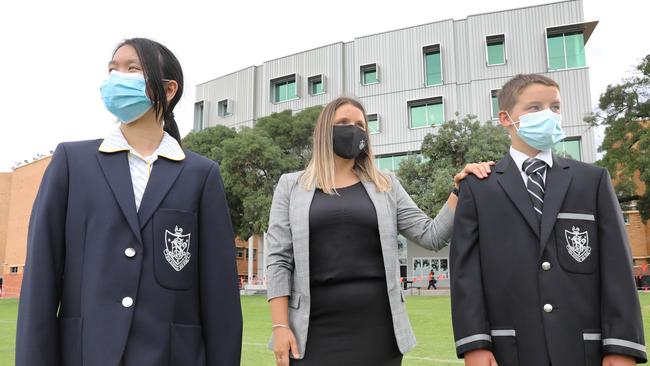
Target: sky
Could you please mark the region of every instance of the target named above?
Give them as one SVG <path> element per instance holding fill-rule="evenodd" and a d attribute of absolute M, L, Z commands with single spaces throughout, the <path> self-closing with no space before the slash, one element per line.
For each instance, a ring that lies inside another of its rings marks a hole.
<path fill-rule="evenodd" d="M 195 85 L 231 72 L 290 54 L 341 41 L 348 42 L 360 36 L 447 19 L 464 19 L 469 15 L 548 3 L 544 0 L 439 1 L 425 0 L 394 1 L 376 0 L 331 0 L 325 1 L 275 0 L 222 1 L 114 0 L 105 2 L 60 0 L 56 1 L 6 0 L 0 12 L 0 132 L 0 172 L 8 171 L 19 162 L 32 159 L 38 154 L 48 154 L 59 142 L 102 138 L 115 126 L 115 119 L 102 105 L 99 87 L 107 74 L 107 64 L 116 45 L 125 38 L 145 37 L 157 40 L 172 50 L 180 60 L 185 76 L 185 92 L 174 112 L 182 137 L 192 129 Z M 643 0 L 618 0 L 615 4 L 599 0 L 583 0 L 585 21 L 600 20 L 586 47 L 587 63 L 590 69 L 592 103 L 596 107 L 599 95 L 607 85 L 619 82 L 650 50 L 647 24 L 650 2 Z"/>

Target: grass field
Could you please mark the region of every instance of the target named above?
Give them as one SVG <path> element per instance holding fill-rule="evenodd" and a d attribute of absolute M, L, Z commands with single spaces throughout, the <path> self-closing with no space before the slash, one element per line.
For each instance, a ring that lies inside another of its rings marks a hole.
<path fill-rule="evenodd" d="M 412 296 L 407 298 L 408 311 L 418 342 L 418 347 L 405 355 L 403 366 L 444 365 L 463 365 L 455 358 L 450 315 L 450 306 L 449 297 Z M 272 353 L 266 346 L 270 333 L 270 322 L 267 303 L 263 297 L 259 296 L 242 297 L 242 305 L 244 317 L 244 333 L 242 357 L 242 366 L 274 366 Z M 17 303 L 16 299 L 0 300 L 0 366 L 13 366 Z M 644 319 L 644 323 L 646 335 L 650 335 L 650 293 L 641 293 L 640 296 Z"/>

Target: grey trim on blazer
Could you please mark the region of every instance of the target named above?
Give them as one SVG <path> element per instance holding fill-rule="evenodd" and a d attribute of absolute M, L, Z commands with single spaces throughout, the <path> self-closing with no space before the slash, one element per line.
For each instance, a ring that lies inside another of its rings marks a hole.
<path fill-rule="evenodd" d="M 310 300 L 309 259 L 309 211 L 314 191 L 302 188 L 299 183 L 300 171 L 282 175 L 275 190 L 271 209 L 267 234 L 267 298 L 270 300 L 277 297 L 289 296 L 289 324 L 297 340 L 300 356 L 304 357 L 309 325 Z M 400 278 L 397 235 L 401 234 L 424 248 L 437 251 L 445 247 L 451 238 L 454 214 L 445 204 L 433 220 L 418 208 L 393 174 L 387 174 L 391 181 L 391 190 L 379 193 L 372 182 L 363 181 L 363 184 L 376 210 L 386 276 L 388 295 L 396 338 L 400 352 L 404 353 L 415 347 L 416 341 L 406 311 L 399 279 Z M 270 349 L 274 342 L 271 338 Z"/>

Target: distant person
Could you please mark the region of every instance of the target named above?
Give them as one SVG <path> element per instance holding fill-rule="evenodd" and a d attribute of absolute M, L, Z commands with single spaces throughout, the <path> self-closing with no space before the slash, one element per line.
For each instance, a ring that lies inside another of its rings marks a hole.
<path fill-rule="evenodd" d="M 436 290 L 437 290 L 436 284 L 437 282 L 434 271 L 432 270 L 429 274 L 429 281 L 427 289 L 429 289 L 428 290 L 432 288 Z"/>
<path fill-rule="evenodd" d="M 273 328 L 272 348 L 275 353 L 277 365 L 328 365 L 381 366 L 400 365 L 403 354 L 415 346 L 415 338 L 409 323 L 399 282 L 398 237 L 399 232 L 427 249 L 438 250 L 444 247 L 451 234 L 456 195 L 452 193 L 435 219 L 431 219 L 417 207 L 393 175 L 379 172 L 374 161 L 365 110 L 358 101 L 348 98 L 338 98 L 325 106 L 318 119 L 313 138 L 313 157 L 305 171 L 282 175 L 279 181 L 272 202 L 267 239 L 268 249 L 267 282 Z M 467 165 L 455 178 L 455 185 L 469 173 L 485 178 L 489 172 L 489 163 Z"/>
<path fill-rule="evenodd" d="M 457 355 L 465 360 L 466 366 L 596 366 L 626 366 L 647 361 L 641 312 L 632 269 L 632 259 L 620 208 L 607 171 L 600 167 L 554 156 L 552 147 L 564 138 L 559 84 L 542 74 L 516 75 L 502 87 L 498 95 L 500 123 L 509 131 L 512 144 L 509 152 L 496 165 L 493 173 L 485 180 L 468 179 L 463 182 L 456 215 L 450 257 L 452 317 Z"/>
<path fill-rule="evenodd" d="M 231 366 L 240 364 L 242 319 L 236 273 L 234 237 L 219 168 L 213 161 L 182 149 L 173 111 L 183 93 L 183 72 L 177 59 L 167 47 L 148 39 L 132 38 L 117 46 L 107 67 L 108 76 L 100 88 L 105 107 L 120 121 L 105 139 L 65 143 L 58 146 L 43 178 L 31 215 L 26 263 L 17 323 L 16 366 L 113 366 L 208 365 Z"/>

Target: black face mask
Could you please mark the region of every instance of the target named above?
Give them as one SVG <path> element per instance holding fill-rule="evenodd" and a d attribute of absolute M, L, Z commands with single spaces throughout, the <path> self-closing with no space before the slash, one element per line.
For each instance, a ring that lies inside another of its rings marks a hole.
<path fill-rule="evenodd" d="M 367 133 L 360 128 L 354 125 L 335 125 L 333 129 L 333 149 L 335 154 L 341 158 L 350 159 L 355 158 L 365 151 L 367 144 Z"/>

